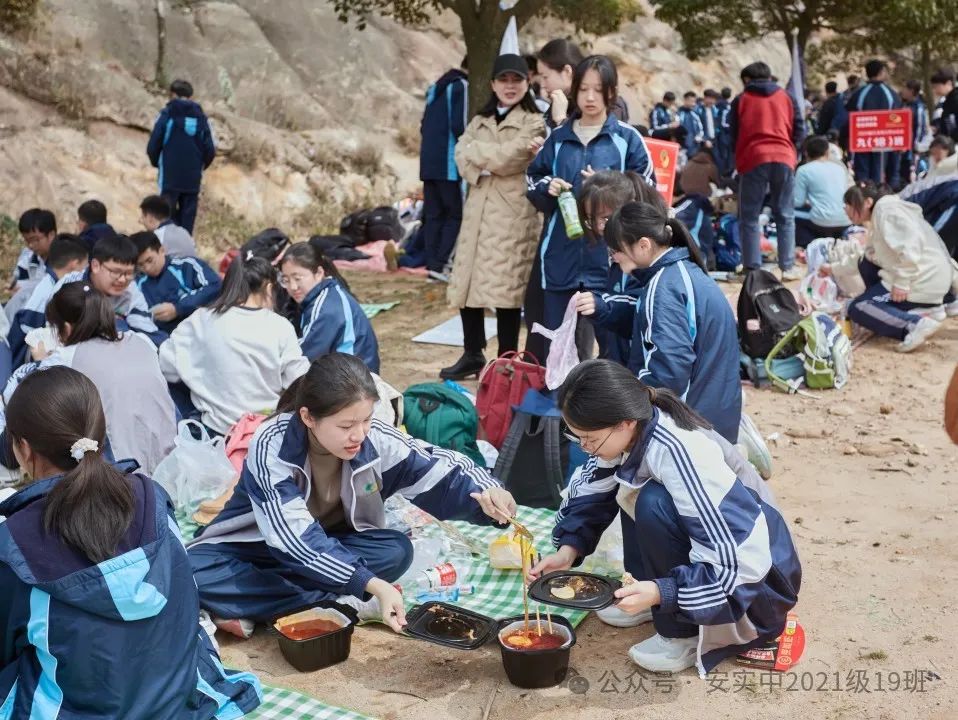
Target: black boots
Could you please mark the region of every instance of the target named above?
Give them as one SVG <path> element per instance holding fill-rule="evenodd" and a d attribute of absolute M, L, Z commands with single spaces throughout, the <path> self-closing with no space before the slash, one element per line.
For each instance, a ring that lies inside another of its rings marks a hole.
<path fill-rule="evenodd" d="M 486 360 L 482 352 L 470 352 L 466 351 L 452 366 L 442 369 L 439 374 L 440 379 L 459 380 L 464 380 L 471 376 L 478 377 L 480 373 L 486 365 Z"/>

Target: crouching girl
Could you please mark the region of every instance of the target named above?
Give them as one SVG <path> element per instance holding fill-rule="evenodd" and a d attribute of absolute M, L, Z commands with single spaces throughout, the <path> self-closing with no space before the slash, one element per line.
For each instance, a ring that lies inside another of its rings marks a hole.
<path fill-rule="evenodd" d="M 638 665 L 653 672 L 677 672 L 695 665 L 703 676 L 723 659 L 776 638 L 784 629 L 787 613 L 795 605 L 802 573 L 792 538 L 763 481 L 738 452 L 703 419 L 668 390 L 647 387 L 622 366 L 607 360 L 583 362 L 572 371 L 559 391 L 559 407 L 571 432 L 592 456 L 558 512 L 552 540 L 559 551 L 542 559 L 531 571 L 531 577 L 571 567 L 593 552 L 601 535 L 619 511 L 617 492 L 634 522 L 638 561 L 626 559 L 626 569 L 636 580 L 616 592 L 618 609 L 654 622 L 656 634 L 630 648 L 630 658 Z"/>
<path fill-rule="evenodd" d="M 33 481 L 0 505 L 0 615 L 0 718 L 171 720 L 236 719 L 260 705 L 260 684 L 252 674 L 225 672 L 206 632 L 200 627 L 197 591 L 167 494 L 149 478 L 103 460 L 106 422 L 96 386 L 86 376 L 71 368 L 60 366 L 35 372 L 24 379 L 7 404 L 7 427 L 18 462 Z"/>
<path fill-rule="evenodd" d="M 242 619 L 265 622 L 303 607 L 339 602 L 355 607 L 361 619 L 381 618 L 398 632 L 405 623 L 402 595 L 391 585 L 412 563 L 412 546 L 405 534 L 385 528 L 384 499 L 398 492 L 435 517 L 484 524 L 515 515 L 515 500 L 484 471 L 463 455 L 419 442 L 371 417 L 378 392 L 368 369 L 357 356 L 332 352 L 315 360 L 307 373 L 286 392 L 277 415 L 263 424 L 254 435 L 238 486 L 223 512 L 198 536 L 189 549 L 202 604 L 225 629 L 223 620 Z"/>

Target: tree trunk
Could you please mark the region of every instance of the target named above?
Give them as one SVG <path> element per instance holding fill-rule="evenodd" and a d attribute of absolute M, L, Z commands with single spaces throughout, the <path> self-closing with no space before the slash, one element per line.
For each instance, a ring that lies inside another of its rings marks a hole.
<path fill-rule="evenodd" d="M 164 69 L 165 63 L 166 37 L 166 11 L 165 0 L 155 0 L 155 10 L 157 21 L 157 56 L 155 72 L 155 84 L 164 90 L 167 83 Z"/>
<path fill-rule="evenodd" d="M 923 79 L 923 90 L 926 104 L 928 107 L 929 120 L 934 111 L 934 107 L 935 99 L 931 87 L 930 77 L 933 71 L 932 65 L 931 48 L 930 40 L 924 38 L 920 45 L 919 59 L 921 76 Z"/>

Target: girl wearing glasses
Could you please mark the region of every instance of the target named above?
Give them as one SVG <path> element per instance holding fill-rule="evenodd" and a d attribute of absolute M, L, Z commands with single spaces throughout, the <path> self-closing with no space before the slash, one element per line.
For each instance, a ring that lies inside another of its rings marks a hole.
<path fill-rule="evenodd" d="M 308 243 L 296 243 L 288 249 L 282 259 L 280 282 L 297 304 L 299 312 L 298 332 L 303 353 L 311 360 L 331 352 L 339 352 L 359 356 L 371 371 L 378 373 L 380 365 L 378 343 L 373 328 L 356 299 L 350 294 L 348 286 L 335 267 L 320 251 Z"/>
<path fill-rule="evenodd" d="M 577 294 L 578 312 L 588 316 L 596 315 L 632 338 L 627 366 L 640 380 L 653 387 L 669 389 L 710 422 L 725 439 L 733 443 L 737 441 L 742 399 L 739 372 L 739 350 L 736 324 L 730 304 L 714 281 L 706 275 L 700 250 L 684 225 L 677 219 L 670 219 L 661 203 L 628 203 L 612 215 L 605 229 L 604 238 L 617 263 L 636 280 L 640 289 L 635 312 L 624 312 L 595 292 Z"/>
<path fill-rule="evenodd" d="M 529 573 L 533 579 L 552 571 L 569 569 L 595 550 L 600 537 L 622 507 L 634 523 L 633 552 L 625 554 L 625 567 L 634 580 L 616 592 L 618 609 L 634 618 L 633 626 L 652 619 L 657 633 L 629 649 L 630 659 L 652 672 L 678 672 L 695 665 L 703 677 L 724 659 L 777 638 L 784 629 L 788 612 L 796 603 L 801 580 L 801 566 L 788 529 L 766 485 L 740 453 L 703 418 L 668 390 L 649 387 L 622 366 L 602 359 L 581 363 L 570 373 L 559 392 L 558 403 L 566 424 L 592 458 L 572 484 L 558 513 L 552 540 L 558 551 L 542 559 Z"/>
<path fill-rule="evenodd" d="M 210 430 L 222 435 L 247 412 L 268 411 L 275 408 L 282 392 L 308 370 L 309 362 L 303 354 L 291 322 L 272 311 L 277 272 L 267 260 L 255 257 L 248 260 L 238 257 L 228 268 L 219 297 L 210 307 L 199 309 L 180 324 L 160 349 L 160 366 L 173 391 L 181 382 L 189 393 L 173 393 L 182 417 L 198 417 Z"/>

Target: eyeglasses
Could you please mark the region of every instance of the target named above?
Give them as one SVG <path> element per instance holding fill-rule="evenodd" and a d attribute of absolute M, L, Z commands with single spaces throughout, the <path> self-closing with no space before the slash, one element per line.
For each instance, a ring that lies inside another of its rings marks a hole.
<path fill-rule="evenodd" d="M 286 289 L 293 287 L 301 287 L 310 282 L 311 278 L 308 276 L 300 276 L 292 275 L 294 276 L 280 275 L 278 279 L 280 286 Z"/>
<path fill-rule="evenodd" d="M 135 269 L 123 270 L 119 270 L 113 269 L 104 265 L 100 265 L 114 281 L 118 281 L 131 280 L 135 274 Z"/>
<path fill-rule="evenodd" d="M 570 432 L 563 432 L 563 434 L 567 439 L 583 448 L 593 455 L 597 454 L 601 448 L 615 432 L 616 428 L 613 428 L 605 438 L 593 449 L 588 449 L 587 444 L 591 444 L 591 439 L 582 438 Z"/>
<path fill-rule="evenodd" d="M 607 225 L 612 215 L 607 215 L 598 218 L 593 225 L 592 219 L 587 217 L 584 222 L 585 226 L 587 227 L 601 232 Z"/>

